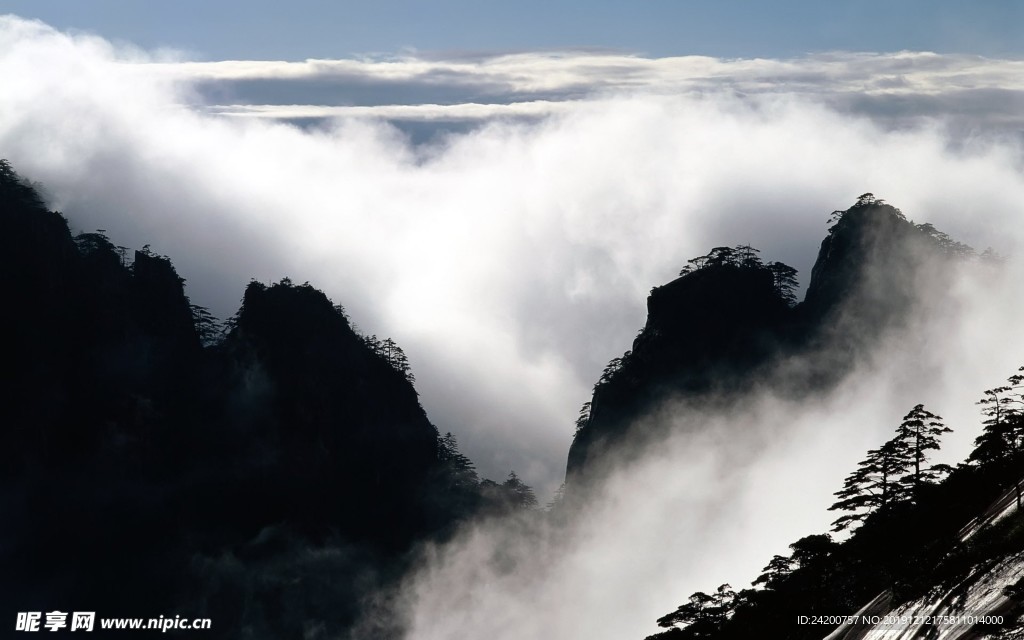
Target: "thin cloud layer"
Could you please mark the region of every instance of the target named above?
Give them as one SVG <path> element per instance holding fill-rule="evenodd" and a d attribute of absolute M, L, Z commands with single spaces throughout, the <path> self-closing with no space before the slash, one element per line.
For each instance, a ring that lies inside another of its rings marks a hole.
<path fill-rule="evenodd" d="M 158 73 L 193 81 L 296 80 L 402 82 L 411 85 L 448 85 L 470 91 L 516 94 L 555 92 L 563 94 L 581 89 L 658 87 L 672 90 L 728 86 L 743 90 L 783 90 L 816 89 L 824 92 L 858 90 L 879 93 L 943 93 L 951 89 L 1024 89 L 1024 61 L 986 58 L 972 55 L 904 51 L 890 54 L 835 52 L 785 60 L 763 59 L 724 59 L 701 56 L 650 58 L 614 52 L 569 52 L 535 52 L 499 55 L 453 60 L 408 56 L 399 57 L 332 60 L 308 60 L 304 62 L 264 61 L 244 61 L 149 63 L 147 73 Z"/>
<path fill-rule="evenodd" d="M 560 483 L 576 411 L 608 360 L 623 353 L 644 321 L 647 290 L 672 278 L 687 259 L 717 245 L 747 242 L 801 270 L 805 283 L 829 213 L 869 190 L 968 243 L 1012 253 L 1023 190 L 1018 149 L 992 136 L 962 138 L 952 147 L 944 114 L 955 109 L 963 88 L 940 93 L 939 75 L 971 74 L 1000 89 L 973 122 L 1007 132 L 1015 121 L 984 118 L 1014 103 L 1018 80 L 1002 82 L 1016 62 L 919 54 L 822 56 L 802 61 L 649 60 L 627 56 L 527 54 L 447 63 L 429 60 L 344 62 L 338 86 L 357 75 L 370 88 L 366 113 L 333 112 L 320 126 L 302 129 L 272 119 L 223 117 L 222 103 L 207 100 L 211 81 L 230 93 L 230 80 L 267 78 L 263 63 L 170 63 L 87 36 L 61 34 L 39 23 L 0 19 L 0 73 L 7 86 L 0 98 L 0 153 L 31 178 L 43 182 L 53 201 L 79 230 L 107 229 L 116 244 L 151 247 L 173 258 L 194 301 L 230 316 L 248 278 L 308 280 L 345 306 L 365 332 L 393 336 L 409 354 L 426 410 L 442 432 L 452 430 L 485 475 L 501 478 L 512 469 L 546 496 Z M 498 86 L 477 127 L 418 146 L 382 118 L 396 104 L 369 99 L 383 77 L 411 101 L 428 80 L 462 97 L 447 104 L 409 104 L 412 110 L 465 109 L 467 95 Z M 893 128 L 885 117 L 852 116 L 817 94 L 838 95 L 883 74 L 908 76 L 917 93 L 949 102 L 924 125 L 917 121 Z M 513 91 L 533 99 L 543 90 L 559 94 L 523 118 L 504 117 L 522 106 Z M 322 67 L 273 64 L 320 81 Z M 700 87 L 699 91 L 679 91 L 673 77 Z M 799 82 L 816 91 L 790 92 Z"/>
<path fill-rule="evenodd" d="M 651 58 L 612 52 L 525 53 L 452 59 L 434 59 L 411 56 L 349 60 L 308 60 L 304 62 L 247 61 L 149 64 L 144 71 L 191 82 L 219 114 L 277 118 L 345 116 L 411 120 L 486 119 L 499 115 L 533 115 L 562 112 L 565 102 L 597 94 L 643 91 L 665 94 L 696 94 L 726 91 L 744 95 L 797 95 L 819 100 L 838 109 L 890 122 L 890 126 L 905 126 L 925 118 L 967 119 L 1018 135 L 1024 123 L 1020 108 L 1024 98 L 1024 60 L 988 59 L 980 56 L 905 51 L 892 54 L 834 52 L 784 60 L 760 59 L 722 59 L 699 56 Z M 297 98 L 301 98 L 305 108 L 296 107 Z"/>

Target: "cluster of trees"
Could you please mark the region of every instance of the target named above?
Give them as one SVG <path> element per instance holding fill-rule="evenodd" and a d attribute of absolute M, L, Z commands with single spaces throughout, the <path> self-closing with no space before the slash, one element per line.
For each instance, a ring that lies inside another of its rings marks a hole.
<path fill-rule="evenodd" d="M 75 235 L 73 239 L 78 252 L 84 257 L 101 259 L 116 256 L 121 266 L 127 274 L 132 274 L 135 266 L 132 250 L 127 247 L 113 244 L 104 228 L 89 232 L 82 232 Z M 223 339 L 231 325 L 222 322 L 205 307 L 190 302 L 189 305 L 195 330 L 204 347 L 213 346 Z M 170 263 L 170 259 L 166 256 L 153 252 L 149 243 L 136 252 L 144 257 Z M 178 275 L 178 282 L 184 286 L 185 280 Z M 9 169 L 9 164 L 5 166 Z"/>
<path fill-rule="evenodd" d="M 975 440 L 975 448 L 969 456 L 969 461 L 995 469 L 1011 483 L 1016 493 L 1016 505 L 1020 509 L 1022 500 L 1020 479 L 1014 475 L 1024 452 L 1024 383 L 1024 366 L 1018 372 L 1008 377 L 1007 384 L 984 391 L 984 397 L 976 403 L 981 406 L 984 417 L 982 434 Z"/>
<path fill-rule="evenodd" d="M 19 175 L 13 168 L 9 161 L 5 159 L 0 159 L 0 188 L 3 192 L 4 198 L 11 207 L 30 209 L 46 209 L 40 194 L 42 190 L 35 184 Z"/>
<path fill-rule="evenodd" d="M 737 594 L 728 583 L 719 586 L 714 593 L 696 592 L 689 597 L 688 602 L 680 606 L 674 611 L 658 619 L 657 624 L 662 627 L 672 628 L 678 626 L 685 627 L 689 635 L 694 638 L 709 637 L 719 630 L 732 613 L 737 605 Z"/>
<path fill-rule="evenodd" d="M 873 193 L 868 192 L 860 195 L 853 206 L 846 210 L 836 210 L 831 213 L 828 222 L 831 224 L 837 223 L 842 220 L 844 216 L 851 213 L 874 207 L 885 207 L 891 209 L 894 214 L 901 220 L 906 220 L 905 216 L 901 210 L 886 203 L 885 200 L 875 197 Z"/>
<path fill-rule="evenodd" d="M 1000 261 L 1004 259 L 989 247 L 979 255 L 971 246 L 955 240 L 947 234 L 937 229 L 930 223 L 915 223 L 913 226 L 927 236 L 938 250 L 950 257 L 956 259 L 965 259 L 977 257 L 987 261 Z M 871 193 L 865 193 L 859 196 L 854 205 L 848 210 L 837 210 L 832 212 L 829 218 L 829 223 L 837 223 L 842 220 L 844 216 L 879 207 L 884 207 L 901 220 L 907 220 L 905 215 L 900 209 L 888 204 L 883 199 L 877 198 Z"/>
<path fill-rule="evenodd" d="M 537 509 L 538 503 L 533 489 L 521 480 L 515 472 L 511 471 L 505 480 L 501 483 L 486 478 L 481 479 L 471 459 L 460 452 L 455 436 L 450 432 L 438 437 L 438 458 L 441 464 L 439 477 L 443 493 L 450 496 L 449 500 L 453 510 L 457 516 L 464 517 L 471 514 L 505 514 L 516 511 Z"/>
<path fill-rule="evenodd" d="M 585 428 L 590 418 L 592 403 L 591 401 L 586 401 L 581 407 L 577 418 L 575 422 L 575 427 L 576 433 Z"/>
<path fill-rule="evenodd" d="M 190 308 L 193 321 L 193 324 L 203 346 L 208 347 L 215 345 L 225 336 L 225 325 L 218 320 L 206 307 L 192 303 L 190 303 Z"/>
<path fill-rule="evenodd" d="M 936 246 L 944 253 L 953 257 L 962 259 L 974 256 L 976 252 L 972 247 L 966 244 L 955 240 L 945 233 L 938 230 L 930 223 L 915 224 L 916 228 L 924 233 L 933 240 Z M 993 259 L 997 257 L 990 247 L 982 254 L 985 259 Z"/>
<path fill-rule="evenodd" d="M 791 306 L 795 305 L 797 301 L 795 291 L 798 285 L 797 275 L 798 271 L 790 266 L 777 261 L 764 264 L 758 255 L 759 250 L 749 245 L 738 245 L 734 247 L 715 247 L 708 254 L 690 259 L 687 265 L 680 272 L 680 277 L 703 269 L 714 268 L 732 268 L 758 270 L 766 270 L 771 273 L 773 285 L 776 294 Z"/>
<path fill-rule="evenodd" d="M 712 593 L 696 592 L 674 611 L 657 620 L 657 624 L 668 630 L 649 637 L 649 640 L 682 640 L 720 637 L 733 631 L 737 621 L 744 625 L 756 624 L 756 618 L 774 593 L 793 582 L 793 577 L 800 571 L 815 571 L 826 565 L 838 545 L 828 534 L 819 534 L 805 537 L 790 545 L 791 556 L 775 555 L 759 577 L 753 581 L 752 587 L 735 592 L 730 584 L 722 584 Z M 749 637 L 740 633 L 734 637 Z M 758 629 L 764 630 L 763 625 L 756 625 Z M 811 579 L 809 587 L 816 587 Z M 772 637 L 769 632 L 762 635 Z"/>
<path fill-rule="evenodd" d="M 390 337 L 382 339 L 375 334 L 369 335 L 362 334 L 351 321 L 343 305 L 333 304 L 334 311 L 358 334 L 361 341 L 371 353 L 388 363 L 390 367 L 403 376 L 411 384 L 415 384 L 415 376 L 412 372 L 408 358 L 403 349 Z M 237 316 L 221 323 L 206 307 L 194 304 L 190 304 L 194 326 L 204 346 L 213 346 L 222 341 L 237 324 Z M 290 278 L 285 277 L 280 281 L 281 285 L 288 287 L 294 286 Z M 304 282 L 300 287 L 314 289 L 310 282 Z M 149 250 L 149 244 L 141 252 L 147 255 L 154 255 Z M 167 259 L 164 255 L 159 257 Z"/>
<path fill-rule="evenodd" d="M 371 353 L 383 360 L 410 383 L 415 383 L 415 376 L 412 372 L 408 358 L 403 349 L 391 338 L 382 339 L 375 335 L 363 335 L 351 321 L 343 305 L 333 304 L 334 311 L 358 334 L 361 341 Z M 238 319 L 237 315 L 223 322 L 211 313 L 207 307 L 190 303 L 190 308 L 195 329 L 204 347 L 210 347 L 221 343 L 237 325 Z M 75 240 L 84 252 L 100 246 L 115 249 L 102 229 L 94 233 L 80 234 Z M 169 261 L 169 258 L 153 253 L 147 243 L 139 253 Z M 281 285 L 288 287 L 295 286 L 290 278 L 285 277 L 280 281 Z M 305 282 L 299 287 L 315 289 L 309 282 Z M 116 247 L 117 252 L 122 254 L 127 250 L 123 247 Z M 130 263 L 125 260 L 124 264 L 130 268 Z"/>
<path fill-rule="evenodd" d="M 415 377 L 411 370 L 408 359 L 405 353 L 397 343 L 391 338 L 380 339 L 375 335 L 362 336 L 363 342 L 374 354 L 383 359 L 396 371 L 402 374 L 408 382 L 415 383 Z"/>
<path fill-rule="evenodd" d="M 986 390 L 982 399 L 978 401 L 985 419 L 983 423 L 983 432 L 975 441 L 976 447 L 969 459 L 981 463 L 996 463 L 1004 461 L 1021 452 L 1024 442 L 1024 376 L 1024 366 L 1015 374 L 1011 375 L 1005 385 Z"/>
<path fill-rule="evenodd" d="M 846 478 L 843 488 L 834 495 L 841 498 L 828 509 L 850 512 L 833 522 L 833 531 L 841 531 L 856 523 L 861 522 L 873 513 L 916 498 L 925 484 L 934 484 L 951 471 L 951 467 L 944 464 L 926 466 L 929 452 L 940 450 L 939 437 L 953 430 L 943 424 L 942 418 L 924 409 L 919 403 L 904 418 L 896 430 L 896 435 L 881 446 L 871 450 L 855 471 Z"/>
<path fill-rule="evenodd" d="M 593 391 L 596 395 L 600 389 L 609 385 L 621 374 L 631 366 L 633 359 L 633 354 L 632 350 L 626 350 L 622 356 L 613 358 L 604 368 L 600 377 L 593 387 Z M 587 402 L 581 409 L 580 414 L 576 422 L 577 428 L 583 427 L 589 418 L 591 406 L 591 402 Z M 582 419 L 585 414 L 588 419 Z"/>
<path fill-rule="evenodd" d="M 1024 530 L 1019 526 L 991 526 L 964 546 L 959 539 L 960 527 L 1010 488 L 1016 489 L 1018 510 L 1021 506 L 1020 474 L 1024 464 L 1024 366 L 1001 386 L 984 391 L 979 403 L 984 420 L 970 457 L 955 467 L 930 463 L 930 456 L 940 450 L 941 436 L 952 431 L 939 416 L 918 404 L 903 417 L 892 438 L 870 452 L 844 482 L 831 509 L 845 514 L 834 522 L 833 532 L 849 532 L 849 538 L 839 543 L 828 534 L 810 535 L 790 545 L 791 556 L 775 555 L 750 587 L 736 592 L 728 585 L 721 585 L 714 593 L 696 592 L 684 604 L 656 622 L 666 630 L 648 639 L 743 638 L 754 627 L 773 637 L 801 638 L 814 636 L 813 631 L 795 624 L 796 614 L 824 614 L 851 613 L 884 589 L 891 590 L 897 602 L 919 597 L 937 584 L 955 585 L 978 564 L 1024 548 Z"/>
<path fill-rule="evenodd" d="M 532 489 L 521 480 L 514 471 L 510 471 L 506 480 L 501 483 L 485 479 L 481 483 L 481 488 L 484 498 L 500 512 L 520 510 L 530 510 L 538 507 L 538 502 Z"/>

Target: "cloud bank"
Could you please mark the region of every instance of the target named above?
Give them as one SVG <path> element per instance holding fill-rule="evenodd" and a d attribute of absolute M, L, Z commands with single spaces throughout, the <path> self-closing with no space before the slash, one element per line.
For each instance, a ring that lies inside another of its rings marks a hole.
<path fill-rule="evenodd" d="M 904 51 L 890 54 L 833 52 L 792 59 L 723 59 L 700 56 L 649 58 L 613 52 L 577 52 L 567 51 L 437 58 L 405 56 L 345 60 L 181 62 L 144 65 L 144 74 L 158 74 L 192 84 L 216 114 L 272 118 L 372 117 L 405 120 L 479 120 L 501 115 L 540 115 L 561 113 L 569 102 L 596 94 L 642 91 L 664 95 L 728 92 L 746 96 L 798 96 L 815 99 L 839 111 L 867 116 L 890 127 L 905 126 L 927 119 L 944 118 L 959 129 L 975 134 L 978 126 L 1018 135 L 1024 126 L 1021 110 L 1024 98 L 1024 61 L 976 56 Z"/>

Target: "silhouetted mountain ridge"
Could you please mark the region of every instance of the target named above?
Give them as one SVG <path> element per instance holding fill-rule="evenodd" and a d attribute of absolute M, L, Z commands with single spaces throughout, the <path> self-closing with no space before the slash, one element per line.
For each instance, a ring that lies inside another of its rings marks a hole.
<path fill-rule="evenodd" d="M 221 336 L 208 312 L 191 304 L 171 261 L 146 249 L 133 252 L 113 244 L 103 231 L 73 235 L 62 214 L 47 210 L 34 188 L 0 160 L 0 214 L 6 241 L 0 256 L 7 310 L 0 443 L 0 503 L 8 506 L 0 553 L 8 580 L 0 584 L 0 592 L 12 610 L 97 609 L 105 615 L 154 615 L 174 613 L 218 619 L 219 635 L 298 636 L 311 619 L 333 633 L 342 633 L 363 612 L 361 599 L 396 582 L 405 571 L 416 544 L 445 538 L 462 522 L 478 514 L 500 514 L 536 505 L 532 491 L 513 474 L 503 483 L 481 480 L 450 434 L 442 438 L 420 406 L 407 359 L 397 343 L 357 334 L 342 308 L 310 285 L 249 283 L 238 312 Z"/>
<path fill-rule="evenodd" d="M 915 225 L 894 207 L 866 193 L 848 210 L 832 212 L 834 222 L 821 244 L 804 300 L 797 305 L 782 285 L 788 277 L 790 288 L 795 282 L 795 270 L 777 262 L 763 264 L 752 246 L 718 247 L 707 255 L 693 259 L 678 279 L 653 289 L 648 299 L 648 320 L 628 352 L 611 363 L 596 386 L 589 408 L 585 407 L 567 461 L 567 485 L 584 486 L 586 476 L 599 477 L 609 465 L 627 458 L 643 443 L 659 436 L 643 418 L 668 401 L 704 407 L 722 406 L 757 386 L 769 387 L 783 396 L 800 397 L 819 392 L 839 383 L 856 362 L 890 331 L 906 324 L 921 296 L 919 286 L 923 270 L 951 269 L 956 258 L 971 254 L 971 249 L 936 231 L 931 225 Z"/>

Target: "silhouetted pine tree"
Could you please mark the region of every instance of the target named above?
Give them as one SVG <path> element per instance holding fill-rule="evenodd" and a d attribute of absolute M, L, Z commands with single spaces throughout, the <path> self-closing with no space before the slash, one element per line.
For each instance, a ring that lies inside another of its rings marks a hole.
<path fill-rule="evenodd" d="M 828 509 L 852 512 L 833 522 L 833 531 L 841 531 L 853 524 L 864 520 L 874 512 L 882 510 L 906 498 L 907 494 L 906 486 L 900 482 L 912 462 L 908 445 L 898 437 L 888 441 L 879 448 L 870 450 L 866 459 L 859 463 L 858 468 L 845 479 L 843 488 L 834 494 L 840 499 Z"/>
<path fill-rule="evenodd" d="M 592 402 L 588 401 L 581 406 L 578 416 L 575 422 L 576 433 L 585 427 L 590 417 Z"/>
<path fill-rule="evenodd" d="M 1020 387 L 1024 376 L 1017 374 L 1008 379 L 1009 384 L 984 391 L 984 397 L 976 403 L 982 407 L 982 413 L 986 418 L 983 423 L 983 433 L 975 441 L 975 448 L 968 459 L 984 464 L 1004 459 L 1020 450 L 1024 434 L 1024 420 L 1022 420 L 1021 407 L 1022 402 L 1020 392 L 1015 396 L 1013 392 Z"/>
<path fill-rule="evenodd" d="M 736 594 L 729 584 L 721 584 L 713 594 L 696 592 L 691 595 L 688 602 L 680 606 L 673 612 L 656 620 L 659 626 L 676 631 L 656 635 L 650 637 L 707 638 L 712 637 L 719 632 L 734 610 L 736 603 Z M 682 634 L 675 630 L 681 630 Z"/>
<path fill-rule="evenodd" d="M 1021 391 L 1024 374 L 1018 373 L 1009 377 L 1006 385 L 987 390 L 977 404 L 983 407 L 982 412 L 986 419 L 983 423 L 983 432 L 975 441 L 975 448 L 969 456 L 969 460 L 986 466 L 995 467 L 1005 483 L 1013 483 L 1016 495 L 1017 508 L 1021 508 L 1022 500 L 1019 473 L 1014 462 L 1018 460 L 1024 446 L 1024 414 L 1021 409 L 1024 404 L 1024 395 Z M 1017 371 L 1024 371 L 1024 366 Z"/>
<path fill-rule="evenodd" d="M 797 301 L 795 290 L 798 285 L 797 276 L 798 271 L 794 268 L 777 261 L 769 264 L 768 268 L 772 273 L 774 289 L 781 299 L 782 299 L 790 306 L 796 305 Z"/>
<path fill-rule="evenodd" d="M 522 482 L 514 471 L 511 471 L 505 482 L 501 485 L 510 499 L 513 506 L 519 508 L 532 509 L 537 507 L 538 503 L 532 488 Z"/>
<path fill-rule="evenodd" d="M 224 329 L 220 322 L 212 315 L 206 307 L 194 304 L 190 304 L 190 308 L 196 332 L 199 336 L 203 346 L 210 346 L 217 343 L 224 336 Z"/>
<path fill-rule="evenodd" d="M 752 582 L 753 586 L 762 585 L 768 589 L 775 589 L 793 573 L 794 569 L 794 563 L 793 558 L 779 555 L 774 555 L 771 561 L 762 569 L 762 573 Z"/>
<path fill-rule="evenodd" d="M 947 234 L 938 230 L 930 223 L 924 223 L 915 225 L 918 229 L 922 231 L 932 238 L 941 251 L 951 256 L 961 258 L 966 258 L 975 255 L 974 249 L 968 245 L 954 240 Z"/>
<path fill-rule="evenodd" d="M 951 470 L 947 464 L 923 468 L 928 459 L 928 451 L 936 451 L 940 449 L 939 439 L 942 434 L 952 432 L 952 429 L 943 424 L 941 416 L 935 415 L 924 409 L 923 405 L 918 404 L 906 415 L 897 430 L 897 436 L 905 445 L 913 465 L 913 471 L 904 480 L 911 489 L 913 494 L 917 495 L 922 484 L 934 483 Z"/>
<path fill-rule="evenodd" d="M 756 269 L 764 266 L 758 255 L 761 251 L 749 245 L 737 245 L 735 249 L 738 265 L 743 268 L 749 268 Z"/>
<path fill-rule="evenodd" d="M 600 386 L 610 383 L 616 375 L 627 363 L 632 351 L 626 351 L 622 357 L 613 358 L 605 368 L 597 383 L 595 383 L 595 389 Z"/>
<path fill-rule="evenodd" d="M 443 437 L 439 437 L 438 446 L 438 458 L 446 470 L 452 486 L 460 488 L 474 487 L 479 484 L 479 478 L 473 462 L 466 456 L 459 451 L 456 439 L 452 433 L 448 432 Z"/>
<path fill-rule="evenodd" d="M 12 206 L 23 207 L 29 209 L 45 209 L 44 203 L 40 197 L 38 191 L 32 183 L 18 175 L 7 159 L 0 159 L 0 192 L 5 202 Z"/>

